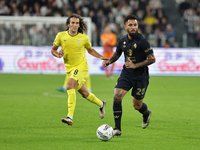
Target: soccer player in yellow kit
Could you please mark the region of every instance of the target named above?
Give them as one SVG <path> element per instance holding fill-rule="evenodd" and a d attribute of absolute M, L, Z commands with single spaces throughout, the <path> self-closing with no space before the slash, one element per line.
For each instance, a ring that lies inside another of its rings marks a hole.
<path fill-rule="evenodd" d="M 68 80 L 68 76 L 66 76 L 64 82 L 63 86 L 59 88 L 56 88 L 56 90 L 62 92 L 66 93 L 67 92 L 66 88 Z M 86 82 L 85 81 L 86 86 L 90 93 L 92 91 L 91 88 L 91 81 L 89 73 L 85 78 Z"/>
<path fill-rule="evenodd" d="M 99 107 L 99 112 L 100 118 L 104 118 L 105 114 L 105 108 L 106 102 L 97 98 L 94 94 L 89 92 L 85 84 L 85 78 L 88 74 L 88 70 L 89 70 L 85 54 L 85 48 L 88 52 L 88 53 L 94 56 L 103 60 L 109 60 L 98 53 L 92 47 L 91 49 L 91 44 L 89 39 L 87 35 L 83 33 L 85 33 L 87 29 L 87 25 L 86 24 L 81 16 L 76 14 L 73 14 L 67 19 L 66 24 L 67 28 L 66 31 L 59 32 L 54 40 L 51 52 L 54 56 L 59 58 L 63 57 L 66 70 L 68 78 L 69 78 L 67 83 L 68 105 L 68 113 L 66 118 L 62 118 L 61 120 L 63 123 L 67 123 L 69 125 L 73 125 L 73 118 L 76 102 L 76 96 L 75 89 L 85 98 L 91 102 L 96 103 Z M 59 46 L 63 48 L 59 51 L 57 51 Z"/>

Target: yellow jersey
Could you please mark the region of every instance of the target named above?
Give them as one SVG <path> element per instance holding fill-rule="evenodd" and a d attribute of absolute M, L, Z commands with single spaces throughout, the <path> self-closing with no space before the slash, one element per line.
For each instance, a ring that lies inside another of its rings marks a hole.
<path fill-rule="evenodd" d="M 75 36 L 73 36 L 69 35 L 68 31 L 63 31 L 58 33 L 53 43 L 53 45 L 57 46 L 57 47 L 61 46 L 64 52 L 64 57 L 63 55 L 64 62 L 66 69 L 67 72 L 71 71 L 73 68 L 74 67 L 81 64 L 87 63 L 86 57 L 85 54 L 85 48 L 89 48 L 91 47 L 91 43 L 87 35 L 80 33 L 79 33 Z"/>

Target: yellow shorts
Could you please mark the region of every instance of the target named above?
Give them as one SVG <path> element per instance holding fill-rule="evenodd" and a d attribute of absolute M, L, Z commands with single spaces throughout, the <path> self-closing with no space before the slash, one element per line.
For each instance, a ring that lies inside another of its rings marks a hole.
<path fill-rule="evenodd" d="M 70 78 L 72 78 L 77 81 L 79 85 L 76 87 L 76 90 L 79 90 L 86 81 L 85 77 L 86 78 L 88 74 L 89 69 L 88 66 L 88 64 L 86 63 L 82 64 L 81 64 L 75 67 L 69 72 L 67 72 L 67 80 Z"/>

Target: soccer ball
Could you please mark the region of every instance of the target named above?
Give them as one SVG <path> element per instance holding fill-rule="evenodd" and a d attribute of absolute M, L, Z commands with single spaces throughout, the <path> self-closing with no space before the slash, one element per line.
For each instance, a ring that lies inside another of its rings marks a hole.
<path fill-rule="evenodd" d="M 110 125 L 106 124 L 102 124 L 104 125 L 99 126 L 97 129 L 96 133 L 98 138 L 103 141 L 107 141 L 111 139 L 113 136 L 113 129 Z"/>

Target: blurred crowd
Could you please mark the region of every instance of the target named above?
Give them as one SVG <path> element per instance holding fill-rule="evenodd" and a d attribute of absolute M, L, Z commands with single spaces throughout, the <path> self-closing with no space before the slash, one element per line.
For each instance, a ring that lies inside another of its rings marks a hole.
<path fill-rule="evenodd" d="M 145 35 L 148 39 L 152 47 L 178 47 L 176 40 L 176 36 L 174 31 L 172 25 L 168 23 L 168 19 L 163 9 L 163 5 L 161 0 L 0 0 L 0 16 L 51 16 L 55 17 L 64 16 L 69 16 L 73 13 L 77 13 L 84 17 L 91 17 L 92 21 L 91 29 L 92 31 L 92 36 L 91 41 L 94 46 L 102 46 L 100 36 L 104 31 L 105 26 L 109 24 L 113 32 L 117 35 L 117 39 L 123 36 L 126 32 L 123 27 L 124 26 L 123 21 L 125 16 L 129 14 L 133 14 L 137 16 L 139 21 L 139 32 Z M 1 36 L 0 44 L 28 45 L 52 45 L 53 40 L 56 34 L 60 31 L 65 30 L 65 27 L 62 25 L 58 26 L 58 25 L 43 26 L 39 28 L 35 25 L 23 25 L 19 28 L 16 28 L 14 25 L 6 26 L 4 24 L 0 24 L 0 38 Z M 185 13 L 182 12 L 184 16 Z M 188 31 L 190 30 L 188 26 Z"/>
<path fill-rule="evenodd" d="M 186 28 L 187 32 L 192 35 L 195 39 L 197 47 L 198 46 L 200 46 L 200 0 L 179 0 L 178 3 L 178 8 L 181 16 Z"/>

